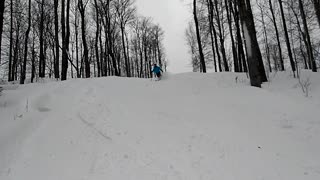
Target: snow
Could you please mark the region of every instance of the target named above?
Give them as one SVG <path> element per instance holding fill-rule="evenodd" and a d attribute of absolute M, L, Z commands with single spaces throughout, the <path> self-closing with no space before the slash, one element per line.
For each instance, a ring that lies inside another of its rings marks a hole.
<path fill-rule="evenodd" d="M 25 85 L 12 88 L 6 87 L 0 98 L 0 180 L 11 180 L 30 179 L 35 180 L 99 180 L 103 179 L 124 180 L 156 180 L 160 179 L 177 180 L 213 179 L 226 180 L 260 180 L 264 179 L 281 180 L 320 180 L 320 119 L 318 113 L 320 105 L 320 82 L 319 73 L 304 72 L 301 79 L 309 77 L 311 82 L 310 97 L 305 97 L 294 79 L 287 72 L 269 76 L 272 81 L 263 85 L 262 89 L 250 87 L 245 75 L 232 73 L 213 73 L 207 74 L 189 73 L 166 76 L 160 81 L 153 81 L 149 79 L 119 78 L 115 77 L 71 80 L 64 82 L 51 82 Z"/>

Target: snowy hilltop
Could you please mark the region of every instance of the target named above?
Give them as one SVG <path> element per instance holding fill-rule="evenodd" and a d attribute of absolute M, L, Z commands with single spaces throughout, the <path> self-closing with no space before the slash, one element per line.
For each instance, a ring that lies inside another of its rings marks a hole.
<path fill-rule="evenodd" d="M 228 180 L 320 180 L 320 174 L 320 120 L 319 116 L 320 100 L 320 82 L 319 73 L 303 72 L 300 83 L 287 73 L 270 74 L 270 82 L 264 84 L 262 89 L 251 87 L 245 74 L 225 73 L 212 73 L 208 74 L 190 73 L 169 76 L 160 81 L 145 79 L 111 77 L 103 78 L 70 80 L 62 82 L 52 82 L 22 85 L 21 86 L 5 85 L 0 98 L 0 180 L 99 180 L 103 179 L 116 180 L 205 180 L 213 179 Z"/>

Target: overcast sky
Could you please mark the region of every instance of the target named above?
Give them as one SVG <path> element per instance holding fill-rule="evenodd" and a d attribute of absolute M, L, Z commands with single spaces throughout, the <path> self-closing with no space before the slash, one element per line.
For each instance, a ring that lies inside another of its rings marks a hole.
<path fill-rule="evenodd" d="M 189 21 L 191 17 L 190 9 L 187 4 L 187 0 L 136 0 L 136 4 L 139 14 L 145 16 L 151 17 L 154 21 L 154 23 L 158 23 L 162 27 L 165 32 L 164 44 L 166 51 L 167 59 L 169 60 L 168 69 L 169 72 L 174 73 L 188 72 L 192 71 L 190 63 L 191 56 L 188 54 L 188 50 L 184 36 L 185 30 Z"/>

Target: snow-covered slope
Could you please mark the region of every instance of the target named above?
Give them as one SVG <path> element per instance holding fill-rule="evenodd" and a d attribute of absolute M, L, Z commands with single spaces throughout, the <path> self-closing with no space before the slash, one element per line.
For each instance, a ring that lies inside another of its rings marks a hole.
<path fill-rule="evenodd" d="M 212 180 L 320 180 L 320 120 L 319 116 L 320 100 L 320 74 L 305 73 L 304 77 L 310 77 L 311 87 L 310 96 L 306 99 L 296 81 L 287 74 L 271 75 L 272 83 L 266 83 L 262 89 L 250 87 L 245 76 L 231 73 L 205 74 L 188 73 L 170 76 L 159 82 L 142 79 L 109 77 L 105 78 L 33 84 L 21 86 L 5 90 L 0 98 L 0 180 L 99 180 L 103 179 L 116 180 Z"/>

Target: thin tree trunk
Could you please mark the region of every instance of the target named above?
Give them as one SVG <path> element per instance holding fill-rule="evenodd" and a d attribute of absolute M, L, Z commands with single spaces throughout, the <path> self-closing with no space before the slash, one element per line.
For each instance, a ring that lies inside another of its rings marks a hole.
<path fill-rule="evenodd" d="M 68 69 L 64 66 L 66 66 L 67 59 L 66 58 L 66 33 L 65 12 L 65 0 L 62 0 L 61 3 L 61 21 L 62 37 L 62 55 L 61 72 L 61 79 L 62 81 L 67 80 L 67 73 L 66 69 Z"/>
<path fill-rule="evenodd" d="M 214 63 L 214 68 L 216 73 L 217 71 L 217 66 L 215 48 L 214 42 L 213 27 L 213 16 L 212 11 L 210 7 L 210 3 L 209 0 L 207 0 L 208 11 L 209 13 L 208 12 L 209 27 L 211 42 L 212 51 Z"/>
<path fill-rule="evenodd" d="M 102 27 L 100 27 L 99 30 L 99 34 L 100 34 L 99 38 L 100 52 L 100 61 L 101 75 L 103 76 L 107 76 L 107 68 L 106 57 L 104 57 L 104 52 L 105 50 L 103 49 L 102 34 Z"/>
<path fill-rule="evenodd" d="M 279 1 L 280 9 L 282 20 L 285 36 L 287 47 L 291 67 L 294 74 L 295 77 L 295 70 L 296 72 L 295 64 L 293 59 L 291 47 L 288 33 L 285 17 L 283 9 L 282 0 L 277 0 Z"/>
<path fill-rule="evenodd" d="M 229 71 L 229 68 L 226 56 L 225 46 L 224 44 L 223 29 L 221 24 L 220 13 L 218 7 L 218 0 L 215 0 L 215 6 L 217 21 L 218 28 L 219 32 L 220 48 L 222 56 L 222 58 L 224 65 L 225 71 Z"/>
<path fill-rule="evenodd" d="M 65 67 L 66 69 L 65 70 L 67 74 L 68 70 L 68 62 L 70 58 L 69 57 L 69 53 L 70 37 L 70 0 L 67 0 L 66 19 L 66 35 L 65 40 L 66 46 L 65 44 L 66 49 L 65 54 L 66 58 Z"/>
<path fill-rule="evenodd" d="M 125 62 L 126 70 L 127 77 L 130 77 L 130 69 L 128 61 L 128 59 L 126 51 L 125 37 L 123 36 L 125 36 L 124 33 L 125 29 L 124 25 L 121 24 L 120 26 L 121 32 L 122 43 L 124 58 Z"/>
<path fill-rule="evenodd" d="M 40 35 L 39 39 L 40 43 L 40 51 L 39 68 L 39 76 L 40 78 L 44 78 L 45 76 L 45 63 L 44 46 L 44 15 L 44 0 L 42 0 L 41 3 L 41 11 L 40 24 L 39 29 Z"/>
<path fill-rule="evenodd" d="M 267 59 L 269 70 L 269 72 L 272 72 L 272 69 L 270 57 L 270 51 L 268 37 L 267 33 L 266 26 L 265 22 L 263 9 L 260 7 L 261 14 L 262 20 L 263 29 L 265 42 L 266 53 Z"/>
<path fill-rule="evenodd" d="M 231 13 L 232 5 L 232 1 L 230 1 L 230 0 L 225 0 L 225 4 L 227 13 L 227 17 L 229 26 L 229 29 L 231 41 L 232 50 L 234 63 L 234 71 L 236 72 L 240 72 L 239 70 L 239 66 L 237 54 L 235 44 L 233 33 L 232 26 Z M 229 1 L 229 5 L 228 2 L 228 1 Z"/>
<path fill-rule="evenodd" d="M 115 56 L 113 48 L 113 42 L 112 42 L 114 38 L 113 39 L 111 27 L 111 23 L 110 16 L 111 18 L 110 11 L 110 0 L 107 0 L 107 1 L 104 7 L 106 15 L 105 16 L 105 34 L 107 38 L 106 43 L 107 47 L 106 49 L 108 57 L 109 67 L 111 70 L 111 64 L 113 67 L 113 71 L 115 76 L 120 76 L 120 71 L 118 70 L 116 57 Z M 111 57 L 112 62 L 110 62 L 110 58 Z M 109 58 L 109 55 L 111 56 Z M 109 72 L 111 72 L 110 70 Z"/>
<path fill-rule="evenodd" d="M 95 7 L 96 13 L 96 30 L 95 45 L 95 49 L 97 65 L 97 70 L 98 68 L 97 74 L 99 78 L 101 75 L 100 59 L 99 58 L 100 54 L 99 53 L 99 42 L 100 30 L 100 26 L 99 13 L 98 15 L 99 8 L 97 2 L 97 0 L 94 0 Z"/>
<path fill-rule="evenodd" d="M 240 21 L 238 7 L 239 6 L 235 5 L 233 10 L 233 7 L 232 10 L 234 17 L 236 29 L 237 42 L 238 48 L 239 67 L 239 71 L 242 72 L 248 72 L 247 67 L 246 60 L 246 56 L 245 56 L 243 44 L 241 34 Z M 237 2 L 236 0 L 235 2 Z"/>
<path fill-rule="evenodd" d="M 128 59 L 129 73 L 129 77 L 132 77 L 132 73 L 134 72 L 134 69 L 135 68 L 131 67 L 132 62 L 131 64 L 130 62 L 130 54 L 129 45 L 128 36 L 129 35 L 125 34 L 126 40 L 127 54 Z M 131 72 L 131 68 L 132 70 L 133 72 Z"/>
<path fill-rule="evenodd" d="M 313 0 L 315 10 L 317 18 L 319 25 L 320 27 L 320 0 Z"/>
<path fill-rule="evenodd" d="M 86 31 L 85 14 L 85 5 L 84 5 L 82 0 L 79 0 L 78 6 L 81 18 L 81 28 L 82 34 L 81 32 L 82 37 L 83 49 L 84 56 L 85 70 L 85 76 L 86 78 L 90 78 L 90 67 L 89 56 L 89 52 L 86 37 Z"/>
<path fill-rule="evenodd" d="M 139 45 L 140 59 L 140 77 L 145 77 L 143 71 L 143 53 L 142 48 L 140 43 Z M 139 40 L 140 42 L 140 39 Z"/>
<path fill-rule="evenodd" d="M 31 67 L 31 83 L 35 82 L 34 81 L 35 75 L 36 66 L 35 68 L 35 60 L 36 56 L 35 47 L 35 41 L 34 43 L 35 39 L 34 41 L 35 38 L 33 33 L 33 39 L 32 48 L 32 52 Z"/>
<path fill-rule="evenodd" d="M 21 71 L 20 84 L 24 84 L 26 77 L 26 67 L 27 61 L 28 49 L 28 45 L 29 35 L 31 27 L 31 0 L 29 0 L 28 15 L 28 25 L 25 37 L 25 41 L 24 56 L 23 66 Z"/>
<path fill-rule="evenodd" d="M 203 52 L 201 38 L 200 33 L 198 20 L 197 15 L 197 10 L 196 1 L 198 0 L 194 0 L 193 2 L 193 6 L 194 12 L 193 11 L 194 17 L 195 25 L 197 37 L 199 51 L 200 57 L 200 61 L 203 72 L 204 73 L 206 73 L 206 66 Z"/>
<path fill-rule="evenodd" d="M 302 39 L 300 35 L 299 38 L 300 48 L 300 52 L 302 56 L 304 64 L 304 69 L 308 69 L 308 64 L 306 58 L 304 54 L 302 43 Z"/>
<path fill-rule="evenodd" d="M 9 56 L 9 64 L 8 79 L 9 83 L 11 81 L 13 81 L 12 71 L 13 71 L 12 63 L 12 59 L 13 55 L 12 57 L 13 45 L 13 0 L 11 0 L 10 3 L 10 39 Z"/>
<path fill-rule="evenodd" d="M 79 49 L 78 34 L 78 13 L 76 8 L 75 13 L 75 24 L 74 29 L 75 27 L 75 32 L 76 48 L 76 64 L 77 78 L 81 78 L 81 70 L 79 68 Z M 75 3 L 77 3 L 76 0 Z"/>
<path fill-rule="evenodd" d="M 300 23 L 298 15 L 295 11 L 293 7 L 291 6 L 292 11 L 295 17 L 298 29 L 300 34 L 299 39 L 300 37 L 300 42 L 302 37 L 302 39 L 308 52 L 308 45 L 306 34 L 303 31 Z M 301 45 L 300 44 L 300 49 L 305 62 L 307 62 L 305 55 L 303 51 L 303 49 Z M 308 57 L 309 69 L 313 68 L 312 67 L 312 65 L 310 59 L 312 59 L 308 56 L 311 54 L 308 53 L 307 55 Z"/>
<path fill-rule="evenodd" d="M 1 62 L 1 54 L 2 40 L 3 24 L 4 13 L 5 5 L 5 0 L 1 0 L 0 5 L 0 64 Z"/>
<path fill-rule="evenodd" d="M 67 9 L 65 9 L 65 0 L 62 0 L 61 9 L 61 19 L 62 37 L 62 55 L 61 74 L 61 80 L 63 81 L 67 79 L 68 63 L 69 40 L 70 34 L 69 14 L 70 4 L 70 0 L 67 0 Z M 67 12 L 67 13 L 65 16 L 65 12 Z"/>
<path fill-rule="evenodd" d="M 272 16 L 272 20 L 275 30 L 276 36 L 279 52 L 280 63 L 281 67 L 281 71 L 284 71 L 285 70 L 283 57 L 282 52 L 282 48 L 281 46 L 279 32 L 278 27 L 277 25 L 275 16 L 273 8 L 272 2 L 273 1 L 269 0 L 269 6 Z"/>
<path fill-rule="evenodd" d="M 21 23 L 17 22 L 17 28 L 16 32 L 15 45 L 14 49 L 13 62 L 12 78 L 13 82 L 15 80 L 17 80 L 17 70 L 18 64 L 19 54 L 18 50 L 19 52 L 20 36 L 20 24 Z"/>
<path fill-rule="evenodd" d="M 308 55 L 310 59 L 312 66 L 312 70 L 313 72 L 317 72 L 317 67 L 314 56 L 313 51 L 312 45 L 311 41 L 308 27 L 305 13 L 302 0 L 299 0 L 299 6 L 300 12 L 304 27 L 304 29 L 307 41 L 307 49 Z"/>
<path fill-rule="evenodd" d="M 59 53 L 60 49 L 59 44 L 59 23 L 58 10 L 59 0 L 54 0 L 54 15 L 55 17 L 54 21 L 55 25 L 55 55 L 54 70 L 55 78 L 58 79 L 60 78 L 59 61 L 60 57 Z"/>

